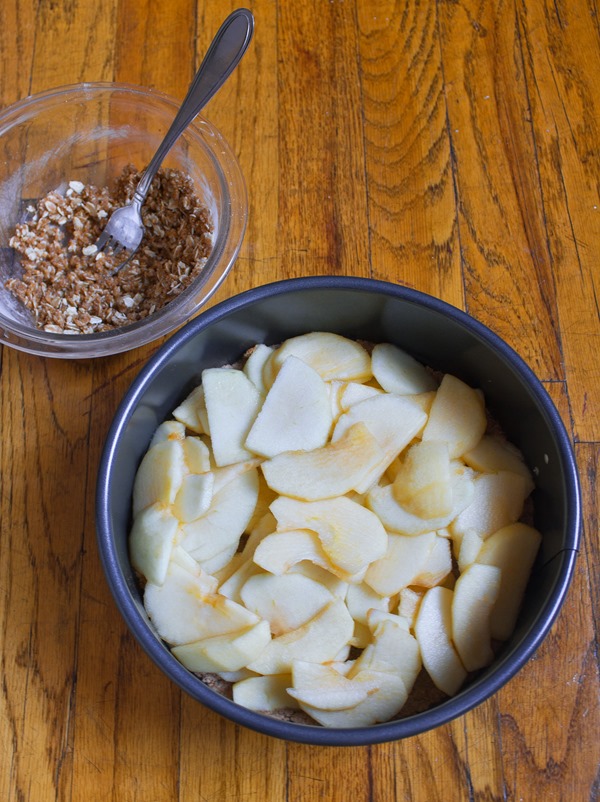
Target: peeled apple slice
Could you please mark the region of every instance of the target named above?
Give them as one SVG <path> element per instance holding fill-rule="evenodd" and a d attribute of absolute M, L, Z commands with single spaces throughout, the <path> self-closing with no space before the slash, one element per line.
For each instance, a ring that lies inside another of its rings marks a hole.
<path fill-rule="evenodd" d="M 304 529 L 315 531 L 318 535 L 322 547 L 330 562 L 348 575 L 354 575 L 385 554 L 387 546 L 387 534 L 378 518 L 369 510 L 345 497 L 341 497 L 311 502 L 305 502 L 280 496 L 271 506 L 271 511 L 277 520 L 279 530 Z"/>
<path fill-rule="evenodd" d="M 216 465 L 220 467 L 247 460 L 253 456 L 243 445 L 261 406 L 262 396 L 255 386 L 242 371 L 231 368 L 211 368 L 202 371 L 202 381 L 210 431 L 212 449 Z"/>
<path fill-rule="evenodd" d="M 240 590 L 241 600 L 246 608 L 269 622 L 273 634 L 277 636 L 298 628 L 310 620 L 333 599 L 332 594 L 321 584 L 301 574 L 287 573 L 279 576 L 263 572 L 250 577 Z"/>
<path fill-rule="evenodd" d="M 493 638 L 504 640 L 509 638 L 514 629 L 529 577 L 542 540 L 540 533 L 532 527 L 522 523 L 516 523 L 505 527 L 495 533 L 485 541 L 477 557 L 477 563 L 498 567 L 501 571 L 501 581 L 499 595 L 491 614 L 491 633 Z"/>
<path fill-rule="evenodd" d="M 396 534 L 388 534 L 388 546 L 384 556 L 370 565 L 365 576 L 365 581 L 378 595 L 390 597 L 396 594 L 403 588 L 413 584 L 416 577 L 424 570 L 437 538 L 435 531 L 414 536 L 404 536 Z"/>
<path fill-rule="evenodd" d="M 265 364 L 273 352 L 273 348 L 261 343 L 256 345 L 249 356 L 244 365 L 243 371 L 249 380 L 251 381 L 262 396 L 266 395 L 267 389 L 264 382 L 263 375 L 263 371 Z"/>
<path fill-rule="evenodd" d="M 481 474 L 474 479 L 474 494 L 470 504 L 459 514 L 450 527 L 453 536 L 460 536 L 471 529 L 476 531 L 483 540 L 505 526 L 516 522 L 522 514 L 524 503 L 532 488 L 532 481 L 522 475 L 506 471 L 502 471 L 496 474 Z"/>
<path fill-rule="evenodd" d="M 234 550 L 253 513 L 258 494 L 258 477 L 256 469 L 245 472 L 227 484 L 217 493 L 213 495 L 210 507 L 202 517 L 182 526 L 181 544 L 197 561 L 205 561 L 233 545 Z"/>
<path fill-rule="evenodd" d="M 252 676 L 237 682 L 232 686 L 233 701 L 249 709 L 264 712 L 269 712 L 289 708 L 298 709 L 298 703 L 287 693 L 287 689 L 292 683 L 292 678 L 290 674 L 282 675 Z"/>
<path fill-rule="evenodd" d="M 134 517 L 143 509 L 157 502 L 167 506 L 174 502 L 186 472 L 183 444 L 181 440 L 166 440 L 158 443 L 147 451 L 142 460 L 136 474 L 133 490 L 133 511 Z"/>
<path fill-rule="evenodd" d="M 168 420 L 159 425 L 155 432 L 149 445 L 149 449 L 158 443 L 170 440 L 185 440 L 185 426 L 180 422 L 176 420 Z"/>
<path fill-rule="evenodd" d="M 388 612 L 390 603 L 389 597 L 383 597 L 376 593 L 373 589 L 363 582 L 363 583 L 348 586 L 346 597 L 346 603 L 349 611 L 355 621 L 366 626 L 368 612 L 372 610 L 378 610 Z"/>
<path fill-rule="evenodd" d="M 415 633 L 420 649 L 423 665 L 436 686 L 450 697 L 457 692 L 465 681 L 467 673 L 452 643 L 452 613 L 453 591 L 439 586 L 428 590 L 421 602 L 415 625 Z"/>
<path fill-rule="evenodd" d="M 346 599 L 349 587 L 349 583 L 339 578 L 329 570 L 309 561 L 302 561 L 290 567 L 289 572 L 301 574 L 317 582 L 327 588 L 332 595 L 343 600 Z"/>
<path fill-rule="evenodd" d="M 207 445 L 200 437 L 194 436 L 188 436 L 183 440 L 184 457 L 187 468 L 190 473 L 206 473 L 211 470 L 210 452 Z"/>
<path fill-rule="evenodd" d="M 383 453 L 376 440 L 363 423 L 357 423 L 349 428 L 337 441 L 310 451 L 298 451 L 284 452 L 263 463 L 262 470 L 269 487 L 279 494 L 307 501 L 311 501 L 342 496 L 354 489 L 369 471 L 383 459 Z"/>
<path fill-rule="evenodd" d="M 455 585 L 452 606 L 452 639 L 463 664 L 468 671 L 474 671 L 491 663 L 494 656 L 491 646 L 491 634 L 490 623 L 491 613 L 499 593 L 501 578 L 501 570 L 494 566 L 473 563 L 461 574 Z"/>
<path fill-rule="evenodd" d="M 366 350 L 357 342 L 334 333 L 324 332 L 313 332 L 288 339 L 274 352 L 270 369 L 276 374 L 289 356 L 297 357 L 318 373 L 324 381 L 338 380 L 366 382 L 372 377 L 370 357 Z"/>
<path fill-rule="evenodd" d="M 173 417 L 182 423 L 188 429 L 199 434 L 208 434 L 209 430 L 208 421 L 204 397 L 204 388 L 199 384 L 173 412 Z"/>
<path fill-rule="evenodd" d="M 403 682 L 399 676 L 389 673 L 364 670 L 352 678 L 352 684 L 365 689 L 367 695 L 365 700 L 352 707 L 342 710 L 324 710 L 301 702 L 302 709 L 325 727 L 335 728 L 368 726 L 389 720 L 399 712 L 405 704 L 408 694 Z"/>
<path fill-rule="evenodd" d="M 450 374 L 445 374 L 441 382 L 430 410 L 428 421 L 422 434 L 422 440 L 447 441 L 451 458 L 459 457 L 476 446 L 486 430 L 487 423 L 483 396 L 456 377 Z"/>
<path fill-rule="evenodd" d="M 164 582 L 179 526 L 179 522 L 168 509 L 158 503 L 145 509 L 135 518 L 131 532 L 129 542 L 131 562 L 134 569 L 138 571 L 149 581 L 159 585 Z"/>
<path fill-rule="evenodd" d="M 260 621 L 252 626 L 239 632 L 216 636 L 194 642 L 173 647 L 172 652 L 177 659 L 192 672 L 211 672 L 236 671 L 242 668 L 249 662 L 258 657 L 270 641 L 271 637 L 267 621 Z"/>
<path fill-rule="evenodd" d="M 371 469 L 355 489 L 359 492 L 365 492 L 377 481 L 396 457 L 421 430 L 426 422 L 427 416 L 420 406 L 408 398 L 389 394 L 382 394 L 370 397 L 351 406 L 347 412 L 340 416 L 332 434 L 332 441 L 338 441 L 350 427 L 360 422 L 367 427 L 378 443 L 384 454 L 382 461 Z"/>
<path fill-rule="evenodd" d="M 377 516 L 388 531 L 412 535 L 421 534 L 428 531 L 443 529 L 453 522 L 456 517 L 474 500 L 474 481 L 471 470 L 466 467 L 462 473 L 453 475 L 452 484 L 453 503 L 451 512 L 447 515 L 436 518 L 421 518 L 409 512 L 394 498 L 392 485 L 373 487 L 367 497 L 367 505 Z"/>
<path fill-rule="evenodd" d="M 159 586 L 147 581 L 144 592 L 144 603 L 149 616 L 160 636 L 170 644 L 182 644 L 243 629 L 257 623 L 258 617 L 240 605 L 214 592 L 213 579 L 202 572 L 196 576 L 175 563 L 171 561 L 164 582 Z"/>
<path fill-rule="evenodd" d="M 292 676 L 293 686 L 287 690 L 289 695 L 296 699 L 300 704 L 326 711 L 343 710 L 354 707 L 367 699 L 368 689 L 365 683 L 352 682 L 333 668 L 327 665 L 312 663 L 302 660 L 294 660 L 292 668 Z"/>
<path fill-rule="evenodd" d="M 317 663 L 334 661 L 341 649 L 345 647 L 352 635 L 354 623 L 343 601 L 334 599 L 313 618 L 297 629 L 272 639 L 258 659 L 248 664 L 249 669 L 261 674 L 282 674 L 290 671 L 294 660 L 299 659 Z"/>
<path fill-rule="evenodd" d="M 464 454 L 465 463 L 476 470 L 487 473 L 494 473 L 505 470 L 520 474 L 531 480 L 531 474 L 519 450 L 513 445 L 500 437 L 489 435 L 484 435 L 476 446 L 470 451 Z"/>
<path fill-rule="evenodd" d="M 373 629 L 373 642 L 366 647 L 354 664 L 349 674 L 351 678 L 365 670 L 396 674 L 401 678 L 407 691 L 411 690 L 422 666 L 419 646 L 414 636 L 410 633 L 400 618 L 389 615 L 386 619 L 379 622 Z M 371 616 L 369 621 L 376 620 L 375 616 Z"/>
<path fill-rule="evenodd" d="M 332 415 L 327 387 L 317 372 L 296 357 L 291 356 L 286 359 L 269 391 L 245 442 L 245 447 L 256 454 L 267 457 L 272 457 L 285 451 L 306 450 L 322 447 L 327 441 L 332 422 Z"/>
<path fill-rule="evenodd" d="M 184 477 L 174 502 L 172 509 L 176 518 L 183 523 L 188 523 L 200 517 L 209 509 L 212 499 L 214 478 L 212 472 L 201 474 L 189 474 Z"/>
<path fill-rule="evenodd" d="M 409 448 L 393 482 L 393 495 L 406 511 L 419 517 L 431 519 L 448 515 L 453 510 L 453 493 L 448 444 L 443 441 L 420 441 Z"/>
<path fill-rule="evenodd" d="M 375 345 L 371 356 L 373 375 L 384 390 L 401 395 L 418 394 L 436 389 L 437 385 L 435 380 L 425 367 L 410 355 L 393 344 L 384 343 Z"/>
<path fill-rule="evenodd" d="M 331 569 L 331 565 L 327 558 L 316 533 L 308 530 L 292 530 L 266 535 L 257 546 L 253 558 L 255 563 L 275 575 L 280 575 L 285 573 L 298 563 L 308 561 L 324 569 Z"/>

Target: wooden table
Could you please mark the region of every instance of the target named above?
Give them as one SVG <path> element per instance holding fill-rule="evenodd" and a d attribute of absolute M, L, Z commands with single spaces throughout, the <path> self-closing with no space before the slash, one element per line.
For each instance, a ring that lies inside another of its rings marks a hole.
<path fill-rule="evenodd" d="M 40 358 L 4 349 L 1 376 L 1 446 L 0 633 L 2 651 L 0 709 L 0 799 L 4 802 L 62 800 L 260 802 L 447 800 L 593 800 L 599 796 L 600 721 L 597 652 L 599 566 L 600 322 L 600 26 L 594 0 L 409 0 L 255 0 L 256 37 L 239 70 L 205 112 L 232 143 L 246 176 L 250 199 L 249 226 L 240 259 L 214 301 L 274 279 L 313 274 L 346 274 L 387 279 L 430 293 L 468 311 L 508 341 L 534 369 L 556 402 L 575 444 L 584 498 L 584 528 L 581 552 L 568 599 L 552 631 L 533 659 L 505 689 L 468 715 L 425 735 L 386 745 L 340 749 L 287 744 L 238 728 L 180 693 L 153 666 L 124 626 L 105 584 L 95 545 L 94 492 L 99 453 L 113 412 L 133 377 L 159 344 L 112 358 L 80 363 Z M 84 80 L 123 81 L 148 85 L 181 98 L 214 31 L 232 6 L 195 0 L 4 0 L 0 5 L 0 104 L 55 86 Z"/>

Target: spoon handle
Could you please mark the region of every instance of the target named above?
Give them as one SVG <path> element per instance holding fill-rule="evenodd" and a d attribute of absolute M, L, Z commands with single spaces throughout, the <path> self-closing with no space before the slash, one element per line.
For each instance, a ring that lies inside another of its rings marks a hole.
<path fill-rule="evenodd" d="M 252 13 L 243 7 L 231 13 L 222 24 L 214 38 L 195 76 L 184 100 L 170 127 L 145 171 L 136 189 L 132 203 L 141 206 L 149 190 L 152 180 L 167 154 L 179 137 L 206 104 L 221 87 L 237 66 L 250 44 L 254 27 L 254 19 Z"/>

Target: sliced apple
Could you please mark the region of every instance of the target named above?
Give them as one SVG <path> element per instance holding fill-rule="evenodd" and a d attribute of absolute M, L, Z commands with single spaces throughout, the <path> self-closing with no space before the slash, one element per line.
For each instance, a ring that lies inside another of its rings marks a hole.
<path fill-rule="evenodd" d="M 346 603 L 353 620 L 366 626 L 367 622 L 367 615 L 370 610 L 375 610 L 389 612 L 390 601 L 389 597 L 383 597 L 376 593 L 370 586 L 363 582 L 363 583 L 348 586 L 346 597 Z"/>
<path fill-rule="evenodd" d="M 532 527 L 522 523 L 515 523 L 501 529 L 493 534 L 485 541 L 477 558 L 477 563 L 498 567 L 501 571 L 501 581 L 499 595 L 491 614 L 491 636 L 499 640 L 507 640 L 513 632 L 531 571 L 542 540 L 540 533 Z"/>
<path fill-rule="evenodd" d="M 406 620 L 397 614 L 373 608 L 368 610 L 366 618 L 368 628 L 373 633 L 384 622 L 390 621 L 408 631 L 409 627 Z"/>
<path fill-rule="evenodd" d="M 214 477 L 212 472 L 200 474 L 189 474 L 185 476 L 175 498 L 172 508 L 174 514 L 181 523 L 188 523 L 202 516 L 209 508 L 212 500 Z"/>
<path fill-rule="evenodd" d="M 354 623 L 343 601 L 334 598 L 313 618 L 297 629 L 272 639 L 258 659 L 248 664 L 249 669 L 261 674 L 280 674 L 290 672 L 294 659 L 302 659 L 312 662 L 326 662 L 334 660 L 341 649 L 347 644 L 351 637 Z"/>
<path fill-rule="evenodd" d="M 308 450 L 321 447 L 327 442 L 332 423 L 332 416 L 327 388 L 325 383 L 316 371 L 294 356 L 290 356 L 282 366 L 245 441 L 245 447 L 256 454 L 267 457 L 272 457 L 285 451 Z"/>
<path fill-rule="evenodd" d="M 531 480 L 531 475 L 521 453 L 515 446 L 499 436 L 489 435 L 484 435 L 476 446 L 471 450 L 465 453 L 463 458 L 466 464 L 478 471 L 488 473 L 496 473 L 500 471 L 508 471 L 522 475 Z"/>
<path fill-rule="evenodd" d="M 299 562 L 309 561 L 325 569 L 331 569 L 332 567 L 322 547 L 317 534 L 309 530 L 291 530 L 270 534 L 264 537 L 256 547 L 253 558 L 255 563 L 271 573 L 278 575 L 284 574 Z"/>
<path fill-rule="evenodd" d="M 272 354 L 274 350 L 273 348 L 261 343 L 254 347 L 244 364 L 243 370 L 248 379 L 250 380 L 262 396 L 266 395 L 267 389 L 263 377 L 263 371 L 265 364 Z"/>
<path fill-rule="evenodd" d="M 251 559 L 245 559 L 241 553 L 240 556 L 241 562 L 236 568 L 219 586 L 219 593 L 236 602 L 242 604 L 243 602 L 240 593 L 241 590 L 250 578 L 262 572 L 260 567 Z"/>
<path fill-rule="evenodd" d="M 374 346 L 371 356 L 373 375 L 384 390 L 401 395 L 407 395 L 418 394 L 436 389 L 437 383 L 433 377 L 424 366 L 405 351 L 390 343 L 381 343 Z"/>
<path fill-rule="evenodd" d="M 234 671 L 239 670 L 258 657 L 272 639 L 267 621 L 260 621 L 241 631 L 211 637 L 172 647 L 173 655 L 186 667 L 192 672 L 211 672 Z"/>
<path fill-rule="evenodd" d="M 424 666 L 436 687 L 451 697 L 458 691 L 466 679 L 467 673 L 452 642 L 452 613 L 453 591 L 439 586 L 428 590 L 421 601 L 415 625 L 415 632 Z"/>
<path fill-rule="evenodd" d="M 184 456 L 183 444 L 181 440 L 166 440 L 156 444 L 145 453 L 136 474 L 133 490 L 133 512 L 134 516 L 147 507 L 157 503 L 168 505 L 173 503 L 181 485 L 186 471 Z"/>
<path fill-rule="evenodd" d="M 475 562 L 481 550 L 483 544 L 483 540 L 476 529 L 467 529 L 460 537 L 457 541 L 458 546 L 457 562 L 460 573 L 462 572 L 471 564 Z"/>
<path fill-rule="evenodd" d="M 231 546 L 235 548 L 253 513 L 258 493 L 258 477 L 256 469 L 245 472 L 227 484 L 218 492 L 213 495 L 211 504 L 208 510 L 202 517 L 182 526 L 182 535 L 181 544 L 197 561 L 207 560 Z"/>
<path fill-rule="evenodd" d="M 302 709 L 313 718 L 325 727 L 336 728 L 350 728 L 370 726 L 391 719 L 401 710 L 405 703 L 408 695 L 404 684 L 399 676 L 389 673 L 364 670 L 353 678 L 352 682 L 365 689 L 368 698 L 355 706 L 342 710 L 327 711 L 301 702 Z"/>
<path fill-rule="evenodd" d="M 176 565 L 195 576 L 202 578 L 203 587 L 206 593 L 215 593 L 218 587 L 218 582 L 211 576 L 205 574 L 196 560 L 176 542 L 173 548 L 170 560 Z"/>
<path fill-rule="evenodd" d="M 250 577 L 240 590 L 240 597 L 245 607 L 261 618 L 269 622 L 273 635 L 278 636 L 297 629 L 311 619 L 334 598 L 328 589 L 321 584 L 299 573 L 288 573 L 281 575 L 274 575 L 267 572 L 261 572 Z"/>
<path fill-rule="evenodd" d="M 244 443 L 262 404 L 262 396 L 255 386 L 242 371 L 231 368 L 210 368 L 202 371 L 202 383 L 208 417 L 212 448 L 216 465 L 220 467 L 249 459 L 253 455 L 244 447 Z"/>
<path fill-rule="evenodd" d="M 234 683 L 241 682 L 241 681 L 252 677 L 256 677 L 257 675 L 245 668 L 242 668 L 235 671 L 223 671 L 215 672 L 223 679 L 227 682 Z"/>
<path fill-rule="evenodd" d="M 494 566 L 473 563 L 460 575 L 455 585 L 452 606 L 452 639 L 463 664 L 468 671 L 474 671 L 491 663 L 494 656 L 491 644 L 490 616 L 500 590 L 501 570 Z"/>
<path fill-rule="evenodd" d="M 338 380 L 368 381 L 372 376 L 370 355 L 358 342 L 330 332 L 312 332 L 288 339 L 275 351 L 272 361 L 272 368 L 276 374 L 290 356 L 298 358 L 315 370 L 325 381 Z"/>
<path fill-rule="evenodd" d="M 345 382 L 337 381 L 330 382 L 326 382 L 330 403 L 332 417 L 332 421 L 335 422 L 343 411 L 340 404 L 341 395 L 346 384 Z"/>
<path fill-rule="evenodd" d="M 431 519 L 448 515 L 453 509 L 453 492 L 448 445 L 445 441 L 419 441 L 409 448 L 394 480 L 392 492 L 397 501 L 410 513 L 419 517 Z"/>
<path fill-rule="evenodd" d="M 376 440 L 363 422 L 352 425 L 337 441 L 310 451 L 298 451 L 284 452 L 262 463 L 262 470 L 267 483 L 272 490 L 280 494 L 307 501 L 319 500 L 344 495 L 354 489 L 357 485 L 383 458 L 383 453 Z"/>
<path fill-rule="evenodd" d="M 311 502 L 299 501 L 282 496 L 275 501 L 270 508 L 278 523 L 278 529 L 282 531 L 293 529 L 309 529 L 317 533 L 323 549 L 332 565 L 349 575 L 354 575 L 385 554 L 387 543 L 387 534 L 378 518 L 370 511 L 345 497 L 341 497 Z"/>
<path fill-rule="evenodd" d="M 169 420 L 160 424 L 157 428 L 150 442 L 149 447 L 150 448 L 159 443 L 170 440 L 185 440 L 185 426 L 180 422 L 176 420 Z"/>
<path fill-rule="evenodd" d="M 183 442 L 184 457 L 187 468 L 190 473 L 198 473 L 196 474 L 206 473 L 211 470 L 210 452 L 207 445 L 200 437 L 194 436 L 187 436 Z"/>
<path fill-rule="evenodd" d="M 306 560 L 297 563 L 289 568 L 289 573 L 299 573 L 319 583 L 328 589 L 332 595 L 345 601 L 349 587 L 349 583 L 343 580 L 334 574 L 329 570 Z"/>
<path fill-rule="evenodd" d="M 422 666 L 420 651 L 417 640 L 408 630 L 404 621 L 397 616 L 388 615 L 382 620 L 375 614 L 369 617 L 369 623 L 373 633 L 373 642 L 367 646 L 355 662 L 353 667 L 348 676 L 352 678 L 361 672 L 366 670 L 390 673 L 400 676 L 408 693 L 411 690 Z"/>
<path fill-rule="evenodd" d="M 270 514 L 269 507 L 276 498 L 278 494 L 270 488 L 267 484 L 262 471 L 259 474 L 259 485 L 257 501 L 253 515 L 248 525 L 248 530 L 250 532 L 260 524 L 265 515 Z M 262 457 L 260 461 L 262 465 Z M 274 531 L 275 527 L 271 530 Z"/>
<path fill-rule="evenodd" d="M 288 694 L 302 705 L 325 711 L 336 711 L 349 709 L 366 700 L 368 696 L 368 688 L 366 683 L 353 682 L 330 666 L 298 659 L 293 661 L 292 670 L 292 678 L 293 686 L 288 689 Z"/>
<path fill-rule="evenodd" d="M 265 537 L 276 532 L 276 519 L 268 509 L 256 522 L 253 517 L 249 523 L 248 527 L 249 531 L 248 538 L 243 546 L 241 553 L 245 559 L 252 559 L 258 545 Z"/>
<path fill-rule="evenodd" d="M 129 542 L 131 563 L 134 569 L 140 572 L 148 581 L 161 585 L 165 580 L 172 551 L 175 544 L 180 522 L 174 517 L 169 509 L 160 504 L 156 504 L 144 509 L 135 519 L 131 530 Z"/>
<path fill-rule="evenodd" d="M 352 425 L 363 422 L 377 441 L 384 454 L 382 461 L 371 469 L 355 488 L 359 492 L 365 492 L 380 478 L 390 464 L 421 430 L 426 422 L 427 416 L 420 407 L 409 398 L 388 394 L 378 394 L 353 405 L 338 419 L 333 432 L 332 441 L 338 441 Z"/>
<path fill-rule="evenodd" d="M 171 560 L 162 586 L 147 581 L 144 591 L 144 603 L 149 616 L 159 635 L 170 644 L 179 644 L 188 643 L 215 635 L 229 633 L 249 627 L 258 622 L 258 617 L 240 605 L 214 592 L 212 578 L 206 576 L 203 572 L 194 575 Z"/>
<path fill-rule="evenodd" d="M 173 412 L 173 417 L 182 423 L 188 429 L 199 434 L 209 434 L 209 429 L 204 396 L 204 389 L 201 384 L 192 390 L 182 403 L 175 408 Z"/>
<path fill-rule="evenodd" d="M 367 505 L 377 516 L 388 531 L 413 535 L 445 528 L 471 503 L 474 497 L 474 480 L 472 471 L 467 468 L 463 472 L 454 474 L 452 478 L 453 508 L 448 515 L 431 519 L 421 518 L 407 511 L 394 498 L 392 485 L 373 487 L 367 496 Z"/>
<path fill-rule="evenodd" d="M 398 615 L 406 621 L 410 629 L 414 629 L 416 618 L 421 601 L 425 591 L 424 590 L 406 587 L 400 591 L 398 601 Z"/>
<path fill-rule="evenodd" d="M 229 544 L 226 548 L 214 555 L 198 560 L 199 566 L 207 573 L 214 576 L 218 575 L 230 562 L 237 552 L 237 543 L 234 542 Z"/>
<path fill-rule="evenodd" d="M 251 471 L 261 465 L 262 459 L 253 458 L 225 466 L 213 469 L 214 479 L 213 494 L 219 493 L 223 487 L 246 472 Z"/>
<path fill-rule="evenodd" d="M 522 475 L 506 471 L 502 471 L 496 474 L 480 474 L 473 479 L 474 494 L 471 503 L 455 518 L 450 527 L 452 534 L 462 536 L 469 529 L 475 530 L 483 540 L 496 531 L 517 521 L 522 513 L 525 500 L 531 490 L 530 481 Z"/>
<path fill-rule="evenodd" d="M 419 572 L 414 576 L 410 584 L 422 587 L 432 587 L 443 582 L 443 580 L 452 572 L 452 558 L 450 542 L 447 538 L 441 537 L 436 534 L 436 537 L 425 562 L 420 568 Z"/>
<path fill-rule="evenodd" d="M 261 712 L 273 712 L 285 709 L 298 709 L 299 705 L 287 692 L 287 688 L 293 683 L 291 673 L 282 675 L 252 676 L 237 682 L 232 687 L 233 701 L 249 709 Z"/>
<path fill-rule="evenodd" d="M 362 650 L 370 644 L 372 639 L 372 634 L 367 625 L 359 622 L 355 621 L 353 633 L 350 643 L 351 647 Z"/>
<path fill-rule="evenodd" d="M 475 447 L 485 432 L 487 423 L 483 396 L 453 375 L 445 374 L 438 389 L 430 411 L 428 420 L 422 434 L 422 440 L 447 441 L 451 458 L 459 457 Z"/>
<path fill-rule="evenodd" d="M 437 539 L 435 531 L 414 536 L 406 536 L 395 534 L 389 534 L 387 551 L 383 557 L 370 565 L 365 576 L 365 582 L 379 595 L 385 597 L 391 597 L 405 587 L 414 584 L 414 580 L 425 568 L 429 557 Z"/>
<path fill-rule="evenodd" d="M 383 390 L 369 385 L 357 382 L 346 382 L 342 384 L 339 399 L 340 410 L 346 412 L 354 405 L 371 397 L 382 394 Z"/>

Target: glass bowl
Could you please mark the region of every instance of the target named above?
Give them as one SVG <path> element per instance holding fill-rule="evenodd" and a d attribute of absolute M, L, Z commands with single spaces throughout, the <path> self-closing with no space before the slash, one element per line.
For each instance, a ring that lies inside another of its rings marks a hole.
<path fill-rule="evenodd" d="M 327 276 L 287 280 L 259 287 L 231 298 L 204 312 L 169 339 L 145 366 L 121 402 L 108 435 L 99 470 L 96 506 L 98 545 L 107 581 L 126 623 L 143 648 L 168 677 L 193 698 L 239 724 L 281 739 L 311 744 L 347 746 L 392 741 L 422 733 L 462 715 L 494 694 L 518 672 L 544 640 L 561 607 L 572 576 L 580 537 L 580 490 L 575 460 L 569 438 L 558 413 L 541 383 L 518 355 L 501 339 L 469 315 L 431 296 L 389 283 L 367 279 Z M 451 373 L 483 391 L 488 408 L 510 441 L 520 449 L 535 479 L 533 522 L 542 535 L 542 544 L 514 632 L 497 653 L 493 663 L 469 680 L 457 695 L 420 712 L 368 727 L 332 729 L 280 720 L 242 707 L 214 691 L 179 663 L 156 632 L 145 611 L 141 589 L 129 559 L 128 540 L 131 523 L 132 488 L 137 468 L 157 427 L 200 381 L 203 369 L 234 363 L 255 343 L 277 344 L 289 337 L 311 331 L 329 331 L 360 340 L 394 343 L 436 370 Z"/>
<path fill-rule="evenodd" d="M 198 116 L 179 139 L 165 160 L 164 166 L 180 170 L 192 177 L 196 193 L 210 212 L 214 231 L 212 251 L 200 276 L 175 299 L 158 311 L 141 321 L 109 331 L 90 334 L 56 334 L 37 329 L 29 312 L 5 287 L 6 278 L 19 274 L 20 268 L 9 240 L 27 205 L 70 181 L 106 186 L 131 162 L 140 170 L 147 165 L 175 116 L 180 102 L 153 90 L 130 85 L 111 83 L 86 83 L 58 88 L 27 98 L 0 112 L 0 343 L 38 355 L 67 358 L 89 358 L 118 353 L 143 345 L 171 332 L 197 313 L 215 291 L 233 265 L 243 239 L 247 218 L 247 199 L 244 181 L 237 159 L 221 134 L 210 122 Z"/>

